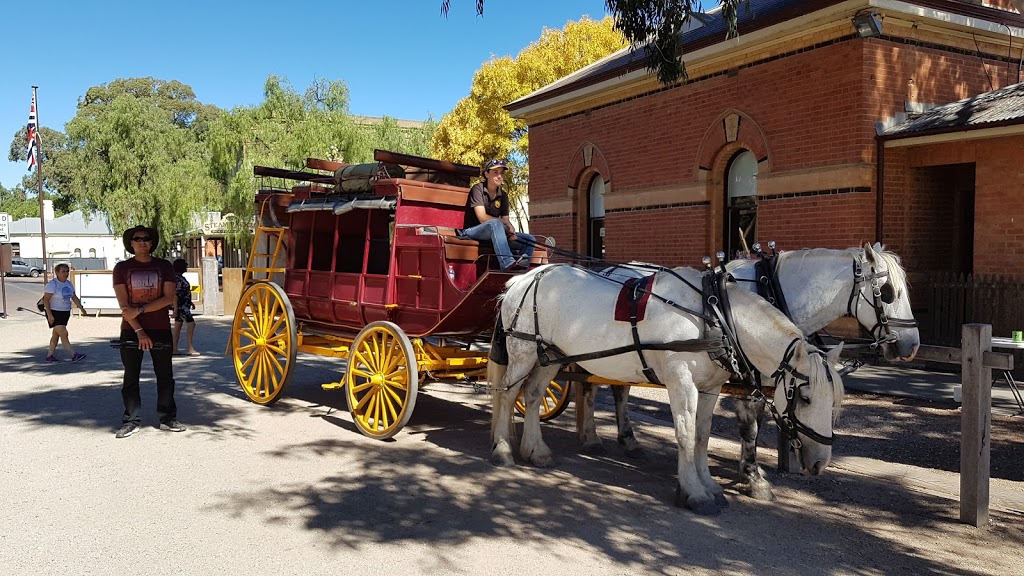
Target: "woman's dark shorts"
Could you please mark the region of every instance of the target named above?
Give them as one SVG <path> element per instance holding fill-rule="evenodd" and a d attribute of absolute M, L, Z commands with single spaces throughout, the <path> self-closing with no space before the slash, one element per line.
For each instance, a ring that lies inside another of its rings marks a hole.
<path fill-rule="evenodd" d="M 175 321 L 179 323 L 194 323 L 194 319 L 193 317 L 191 308 L 179 307 Z"/>
<path fill-rule="evenodd" d="M 51 329 L 58 325 L 67 326 L 71 315 L 71 311 L 67 311 L 51 310 L 52 315 L 54 319 L 53 323 L 48 325 Z"/>

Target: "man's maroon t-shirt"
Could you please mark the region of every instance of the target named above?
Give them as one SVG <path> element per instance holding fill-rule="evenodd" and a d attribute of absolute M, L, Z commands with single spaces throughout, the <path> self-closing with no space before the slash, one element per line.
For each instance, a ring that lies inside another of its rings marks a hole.
<path fill-rule="evenodd" d="M 113 286 L 122 285 L 126 287 L 129 306 L 136 308 L 150 303 L 162 297 L 164 282 L 176 283 L 172 264 L 167 260 L 155 258 L 148 262 L 142 263 L 133 258 L 116 264 L 113 271 Z M 137 321 L 146 332 L 155 331 L 170 331 L 170 321 L 166 306 L 157 310 L 147 309 L 146 313 L 137 317 Z M 123 320 L 121 326 L 122 331 L 132 332 L 133 330 L 128 322 Z"/>

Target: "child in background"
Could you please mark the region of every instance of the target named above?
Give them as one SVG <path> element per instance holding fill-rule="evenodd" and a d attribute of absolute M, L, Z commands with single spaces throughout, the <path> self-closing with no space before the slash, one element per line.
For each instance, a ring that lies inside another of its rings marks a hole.
<path fill-rule="evenodd" d="M 173 262 L 173 266 L 176 277 L 176 298 L 174 308 L 174 316 L 175 322 L 173 330 L 174 355 L 182 355 L 178 346 L 183 322 L 187 324 L 186 341 L 188 348 L 188 355 L 193 356 L 201 355 L 194 347 L 193 341 L 195 328 L 195 322 L 191 312 L 194 307 L 191 295 L 191 285 L 184 275 L 187 270 L 187 262 L 183 259 L 178 259 Z"/>

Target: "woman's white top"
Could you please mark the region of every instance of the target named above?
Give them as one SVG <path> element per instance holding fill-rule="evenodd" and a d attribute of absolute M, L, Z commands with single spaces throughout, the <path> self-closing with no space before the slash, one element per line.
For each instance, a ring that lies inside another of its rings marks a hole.
<path fill-rule="evenodd" d="M 53 294 L 50 300 L 50 309 L 58 311 L 70 311 L 72 308 L 72 296 L 74 296 L 74 285 L 69 281 L 62 282 L 55 278 L 47 283 L 44 289 L 45 293 Z"/>

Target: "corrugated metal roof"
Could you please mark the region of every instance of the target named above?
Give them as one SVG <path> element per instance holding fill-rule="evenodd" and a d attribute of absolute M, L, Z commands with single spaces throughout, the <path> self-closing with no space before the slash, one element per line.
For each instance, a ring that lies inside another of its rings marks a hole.
<path fill-rule="evenodd" d="M 923 132 L 938 132 L 969 128 L 981 128 L 989 124 L 1012 124 L 1024 122 L 1024 83 L 1019 83 L 931 109 L 914 118 L 884 130 L 879 136 L 886 137 L 893 137 L 917 135 Z"/>
<path fill-rule="evenodd" d="M 114 234 L 107 217 L 101 213 L 93 213 L 87 223 L 80 209 L 70 213 L 46 222 L 46 235 L 55 234 L 90 236 L 108 236 Z M 38 217 L 29 217 L 10 222 L 10 232 L 11 236 L 20 235 L 36 235 L 40 233 L 40 221 Z"/>

